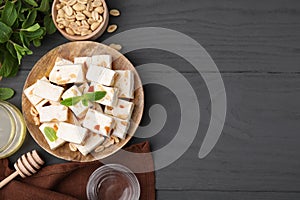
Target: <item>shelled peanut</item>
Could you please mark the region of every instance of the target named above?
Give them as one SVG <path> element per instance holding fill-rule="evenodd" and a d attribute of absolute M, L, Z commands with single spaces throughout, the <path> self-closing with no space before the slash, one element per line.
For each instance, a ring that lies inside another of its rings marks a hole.
<path fill-rule="evenodd" d="M 85 36 L 90 34 L 100 26 L 103 22 L 103 18 L 104 8 L 102 4 L 101 0 L 59 0 L 59 3 L 55 6 L 57 13 L 56 21 L 60 29 L 65 30 L 67 34 L 72 35 Z"/>

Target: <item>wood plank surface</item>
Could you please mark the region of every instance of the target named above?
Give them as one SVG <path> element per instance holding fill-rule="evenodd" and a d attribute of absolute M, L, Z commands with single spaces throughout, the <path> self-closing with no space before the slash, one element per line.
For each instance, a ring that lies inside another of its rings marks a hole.
<path fill-rule="evenodd" d="M 117 33 L 134 28 L 145 27 L 162 27 L 177 30 L 191 37 L 204 46 L 213 58 L 221 71 L 282 72 L 299 72 L 300 54 L 299 48 L 300 38 L 300 1 L 296 0 L 255 0 L 251 1 L 243 0 L 162 0 L 139 0 L 141 1 L 131 0 L 124 1 L 116 0 L 111 0 L 106 2 L 110 8 L 118 8 L 121 12 L 121 17 L 110 17 L 110 24 L 116 23 L 118 27 Z M 23 68 L 29 70 L 32 66 L 32 62 L 52 48 L 67 41 L 57 34 L 47 38 L 43 42 L 43 47 L 35 50 L 34 55 L 24 59 Z M 96 41 L 102 41 L 112 35 L 107 33 Z M 164 55 L 159 55 L 158 60 L 164 59 Z"/>
<path fill-rule="evenodd" d="M 189 81 L 197 96 L 201 113 L 200 127 L 193 143 L 180 159 L 163 169 L 156 171 L 156 177 L 157 199 L 211 199 L 216 200 L 255 199 L 270 200 L 283 199 L 292 200 L 300 198 L 300 132 L 300 48 L 300 0 L 255 0 L 251 1 L 241 0 L 147 0 L 134 1 L 111 0 L 106 2 L 110 8 L 118 8 L 121 12 L 121 17 L 109 19 L 111 24 L 116 23 L 119 27 L 116 33 L 134 28 L 151 26 L 169 28 L 183 33 L 194 39 L 206 49 L 213 59 L 221 72 L 227 95 L 227 115 L 222 135 L 212 152 L 204 159 L 200 160 L 197 155 L 207 130 L 211 113 L 210 107 L 211 103 L 205 82 L 194 68 L 184 60 L 169 52 L 164 52 L 159 50 L 147 49 L 131 52 L 126 55 L 129 59 L 136 66 L 148 63 L 158 62 L 169 66 L 177 70 Z M 176 134 L 180 120 L 180 111 L 178 102 L 171 90 L 155 85 L 145 85 L 145 111 L 141 125 L 148 125 L 151 121 L 148 113 L 151 106 L 158 103 L 165 107 L 168 115 L 167 122 L 161 131 L 149 139 L 154 150 L 164 147 Z M 33 49 L 34 54 L 25 58 L 17 78 L 4 79 L 0 82 L 0 86 L 13 87 L 17 94 L 9 101 L 21 108 L 21 93 L 27 74 L 37 60 L 48 51 L 57 46 L 68 41 L 57 33 L 45 38 L 42 47 Z M 10 160 L 15 161 L 19 155 L 35 148 L 41 150 L 28 134 L 23 146 Z M 162 79 L 171 75 L 162 70 L 148 72 L 149 76 Z M 64 162 L 51 156 L 44 151 L 40 151 L 48 164 Z M 96 41 L 100 42 L 114 35 L 106 33 Z M 130 143 L 134 143 L 145 139 L 134 138 Z"/>
<path fill-rule="evenodd" d="M 276 199 L 293 200 L 297 200 L 300 198 L 300 194 L 298 193 L 292 193 L 270 192 L 237 192 L 231 191 L 233 192 L 215 191 L 157 191 L 157 198 L 166 200 L 179 199 L 199 200 L 214 200 L 218 199 L 227 200 L 242 200 L 240 199 L 247 200 L 272 200 Z"/>

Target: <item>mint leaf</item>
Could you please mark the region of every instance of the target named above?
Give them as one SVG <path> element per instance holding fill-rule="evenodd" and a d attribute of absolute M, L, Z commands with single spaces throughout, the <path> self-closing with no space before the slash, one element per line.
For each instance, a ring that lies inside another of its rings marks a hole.
<path fill-rule="evenodd" d="M 14 58 L 9 52 L 5 51 L 6 52 L 0 52 L 4 54 L 4 58 L 5 58 L 2 63 L 0 70 L 0 76 L 7 77 L 11 76 L 13 71 L 14 71 L 14 68 L 18 67 L 17 58 Z"/>
<path fill-rule="evenodd" d="M 41 40 L 39 39 L 34 39 L 33 42 L 34 46 L 37 47 L 41 46 Z"/>
<path fill-rule="evenodd" d="M 44 18 L 44 25 L 46 28 L 47 35 L 48 34 L 53 34 L 56 30 L 56 28 L 50 15 L 46 15 Z"/>
<path fill-rule="evenodd" d="M 32 32 L 37 31 L 40 27 L 41 26 L 37 23 L 35 24 L 34 25 L 29 27 L 29 28 L 24 29 L 25 31 Z"/>
<path fill-rule="evenodd" d="M 4 23 L 0 21 L 0 43 L 4 43 L 8 41 L 12 33 L 12 29 Z"/>
<path fill-rule="evenodd" d="M 14 90 L 13 90 L 10 88 L 0 88 L 0 99 L 3 100 L 7 100 L 11 98 L 14 94 Z"/>
<path fill-rule="evenodd" d="M 11 27 L 13 25 L 17 18 L 17 13 L 14 3 L 13 3 L 10 1 L 6 1 L 5 6 L 2 12 L 1 18 L 2 22 L 4 22 L 6 25 Z"/>
<path fill-rule="evenodd" d="M 31 0 L 23 0 L 30 5 L 35 6 L 33 7 L 37 7 L 39 5 L 35 2 L 37 1 Z"/>
<path fill-rule="evenodd" d="M 33 10 L 29 12 L 26 19 L 25 20 L 22 24 L 22 28 L 27 28 L 34 24 L 35 21 L 37 16 L 37 11 L 35 10 Z"/>
<path fill-rule="evenodd" d="M 45 127 L 44 130 L 45 136 L 50 140 L 48 141 L 55 142 L 53 141 L 57 140 L 58 136 L 57 138 L 56 131 L 51 127 Z"/>
<path fill-rule="evenodd" d="M 104 91 L 98 91 L 94 92 L 90 92 L 83 95 L 85 99 L 92 101 L 97 101 L 103 98 L 106 94 L 106 92 Z"/>
<path fill-rule="evenodd" d="M 15 43 L 13 43 L 15 50 L 17 54 L 17 55 L 18 62 L 20 65 L 22 57 L 25 55 L 31 55 L 32 53 L 33 52 L 26 47 L 23 47 Z"/>
<path fill-rule="evenodd" d="M 29 32 L 25 31 L 27 32 L 24 31 L 23 33 L 25 37 L 28 37 L 26 38 L 30 40 L 37 39 L 41 39 L 44 34 L 46 33 L 46 29 L 42 27 L 37 30 L 33 32 Z"/>
<path fill-rule="evenodd" d="M 16 52 L 12 43 L 11 42 L 7 42 L 6 44 L 6 48 L 13 57 L 16 58 L 17 56 L 16 57 Z"/>
<path fill-rule="evenodd" d="M 82 103 L 84 106 L 88 106 L 88 100 L 86 99 L 82 99 Z"/>
<path fill-rule="evenodd" d="M 82 99 L 82 97 L 81 96 L 77 96 L 75 97 L 67 98 L 61 101 L 60 103 L 63 105 L 67 106 L 71 106 L 75 105 L 81 101 Z"/>
<path fill-rule="evenodd" d="M 46 12 L 49 11 L 50 7 L 49 2 L 49 0 L 42 0 L 39 8 L 37 9 L 42 12 Z"/>

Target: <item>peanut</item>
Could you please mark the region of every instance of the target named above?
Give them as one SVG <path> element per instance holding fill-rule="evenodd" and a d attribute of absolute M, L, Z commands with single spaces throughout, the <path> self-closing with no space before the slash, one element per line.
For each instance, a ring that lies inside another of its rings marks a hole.
<path fill-rule="evenodd" d="M 104 9 L 103 4 L 101 0 L 59 0 L 59 2 L 54 6 L 57 11 L 57 15 L 55 20 L 59 29 L 64 29 L 67 34 L 72 35 L 76 35 L 85 36 L 90 34 L 98 28 L 103 22 L 103 17 Z M 112 32 L 116 30 L 116 25 L 113 25 L 107 32 Z M 112 13 L 116 13 L 116 11 L 112 11 Z"/>
<path fill-rule="evenodd" d="M 101 145 L 94 150 L 97 154 L 98 153 L 104 150 L 106 148 L 102 145 Z"/>
<path fill-rule="evenodd" d="M 111 9 L 113 10 L 109 10 L 111 11 L 109 12 L 111 16 L 116 16 L 114 17 L 120 16 L 120 11 L 116 9 Z"/>
<path fill-rule="evenodd" d="M 117 25 L 113 24 L 114 25 L 109 25 L 109 26 L 107 30 L 108 33 L 112 33 L 116 31 L 117 29 Z"/>
<path fill-rule="evenodd" d="M 119 143 L 120 142 L 119 138 L 115 136 L 111 136 L 111 137 L 114 141 L 114 143 Z"/>
<path fill-rule="evenodd" d="M 72 143 L 69 143 L 69 149 L 74 152 L 77 151 L 77 147 Z"/>
<path fill-rule="evenodd" d="M 91 24 L 91 30 L 94 31 L 95 30 L 99 27 L 100 23 L 101 22 L 95 22 Z"/>
<path fill-rule="evenodd" d="M 78 1 L 76 0 L 69 0 L 67 3 L 67 5 L 72 6 Z"/>
<path fill-rule="evenodd" d="M 33 116 L 38 116 L 39 113 L 38 112 L 35 107 L 31 106 L 30 110 L 30 114 Z"/>
<path fill-rule="evenodd" d="M 123 48 L 122 47 L 121 45 L 112 43 L 112 44 L 109 45 L 110 47 L 118 51 L 119 51 Z"/>
<path fill-rule="evenodd" d="M 66 15 L 71 16 L 73 13 L 73 9 L 69 6 L 64 6 L 63 9 L 65 11 Z"/>
<path fill-rule="evenodd" d="M 77 4 L 73 5 L 73 9 L 76 11 L 82 11 L 86 9 L 86 6 L 85 5 L 80 3 L 75 3 Z"/>
<path fill-rule="evenodd" d="M 65 29 L 68 34 L 71 35 L 75 35 L 75 34 L 72 30 L 72 29 L 67 27 L 66 29 Z"/>
<path fill-rule="evenodd" d="M 88 0 L 77 0 L 77 2 L 83 4 L 87 4 Z"/>
<path fill-rule="evenodd" d="M 103 14 L 104 12 L 104 7 L 102 6 L 100 7 L 96 7 L 95 10 L 96 11 L 100 14 Z"/>
<path fill-rule="evenodd" d="M 86 10 L 84 10 L 83 13 L 84 14 L 89 18 L 93 16 L 92 15 L 91 12 L 90 12 Z"/>
<path fill-rule="evenodd" d="M 94 2 L 92 2 L 92 6 L 95 7 L 103 6 L 102 5 L 102 4 L 101 0 L 94 0 Z"/>
<path fill-rule="evenodd" d="M 40 122 L 39 117 L 35 116 L 34 115 L 33 119 L 35 123 L 35 125 L 38 125 L 36 126 L 40 125 Z"/>
<path fill-rule="evenodd" d="M 76 19 L 80 21 L 86 19 L 86 17 L 83 13 L 79 12 L 76 14 Z"/>
<path fill-rule="evenodd" d="M 114 139 L 110 138 L 108 139 L 106 139 L 103 144 L 104 147 L 107 148 L 114 144 L 115 143 Z"/>

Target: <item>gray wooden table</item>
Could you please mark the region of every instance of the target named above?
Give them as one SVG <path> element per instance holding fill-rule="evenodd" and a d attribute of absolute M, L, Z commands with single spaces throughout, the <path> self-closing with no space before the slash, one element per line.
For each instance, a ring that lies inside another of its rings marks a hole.
<path fill-rule="evenodd" d="M 300 46 L 300 1 L 296 0 L 184 0 L 162 0 L 158 1 L 150 0 L 108 0 L 108 7 L 120 9 L 122 16 L 118 18 L 112 18 L 109 22 L 118 24 L 117 33 L 133 28 L 146 27 L 162 27 L 172 29 L 183 33 L 194 39 L 204 47 L 214 60 L 220 71 L 225 85 L 227 97 L 227 113 L 225 125 L 221 137 L 212 152 L 205 159 L 199 159 L 198 154 L 203 138 L 208 127 L 210 112 L 210 102 L 205 84 L 199 75 L 186 61 L 171 53 L 153 49 L 145 49 L 131 52 L 126 55 L 135 66 L 147 63 L 161 63 L 172 67 L 177 70 L 187 78 L 196 92 L 200 104 L 200 108 L 203 112 L 197 136 L 192 144 L 182 157 L 167 167 L 156 172 L 157 199 L 220 199 L 224 200 L 241 199 L 300 199 Z M 141 124 L 146 125 L 151 121 L 148 115 L 150 106 L 157 103 L 164 105 L 168 113 L 168 126 L 149 139 L 154 150 L 163 147 L 174 137 L 180 114 L 177 101 L 169 90 L 155 85 L 145 85 L 146 110 Z M 68 41 L 57 33 L 45 38 L 42 47 L 33 49 L 34 55 L 24 58 L 20 72 L 16 78 L 5 79 L 1 81 L 0 85 L 14 88 L 17 94 L 10 101 L 20 108 L 22 88 L 27 75 L 34 64 L 41 56 L 51 49 Z M 19 155 L 32 149 L 36 148 L 41 151 L 48 164 L 58 163 L 63 161 L 55 158 L 39 148 L 28 133 L 23 147 L 10 159 L 13 163 Z M 100 42 L 112 35 L 107 33 L 96 41 Z M 131 143 L 143 140 L 135 138 Z"/>

